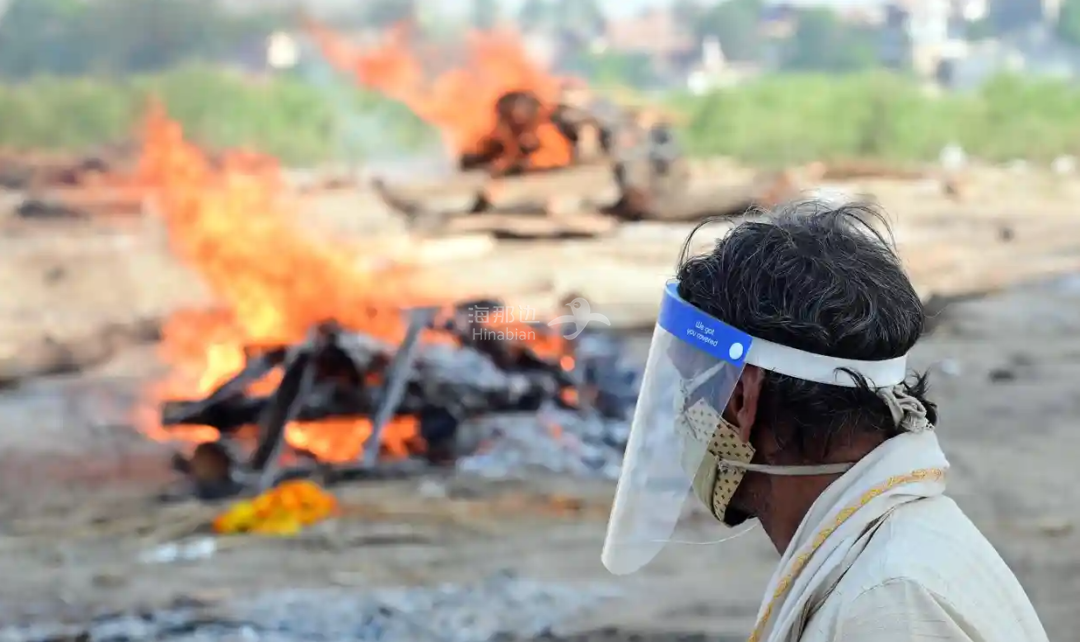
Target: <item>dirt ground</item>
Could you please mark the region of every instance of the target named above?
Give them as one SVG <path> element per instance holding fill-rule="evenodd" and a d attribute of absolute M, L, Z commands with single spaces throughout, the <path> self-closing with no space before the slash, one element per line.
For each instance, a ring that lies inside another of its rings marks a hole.
<path fill-rule="evenodd" d="M 102 611 L 148 607 L 186 597 L 214 600 L 277 588 L 336 586 L 348 589 L 470 581 L 507 568 L 533 578 L 569 582 L 609 581 L 623 595 L 565 625 L 581 632 L 613 626 L 629 631 L 709 632 L 713 639 L 745 639 L 777 556 L 761 532 L 724 544 L 738 554 L 717 555 L 705 547 L 670 551 L 646 574 L 621 581 L 609 577 L 598 562 L 611 484 L 550 476 L 519 480 L 481 480 L 447 473 L 394 482 L 357 484 L 339 489 L 346 516 L 291 539 L 221 538 L 210 558 L 172 563 L 146 562 L 146 552 L 201 531 L 218 507 L 189 503 L 163 504 L 156 496 L 169 482 L 166 447 L 142 442 L 127 424 L 125 413 L 156 366 L 152 346 L 123 346 L 89 373 L 39 379 L 0 392 L 0 490 L 0 623 L 79 617 Z M 940 437 L 953 465 L 949 491 L 1000 550 L 1031 596 L 1052 640 L 1074 640 L 1080 619 L 1080 477 L 1073 467 L 1080 435 L 1080 277 L 1030 285 L 984 299 L 951 304 L 940 315 L 935 332 L 916 347 L 916 366 L 933 370 L 934 397 L 941 405 Z M 178 304 L 207 301 L 206 294 L 165 255 L 162 244 L 137 225 L 116 233 L 37 231 L 5 234 L 0 253 L 0 282 L 18 287 L 19 296 L 5 296 L 0 315 L 1 359 L 17 353 L 43 325 L 69 337 L 104 319 L 160 314 Z"/>

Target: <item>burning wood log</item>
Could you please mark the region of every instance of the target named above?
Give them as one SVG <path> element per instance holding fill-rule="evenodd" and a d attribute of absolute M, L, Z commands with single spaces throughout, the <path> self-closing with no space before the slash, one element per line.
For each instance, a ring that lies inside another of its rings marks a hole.
<path fill-rule="evenodd" d="M 534 93 L 526 91 L 511 91 L 502 95 L 495 103 L 496 125 L 491 132 L 476 143 L 475 149 L 463 153 L 459 160 L 461 170 L 483 169 L 493 176 L 512 175 L 539 169 L 534 158 L 543 146 L 541 128 L 551 124 L 549 112 Z M 569 146 L 569 141 L 564 139 L 562 144 Z"/>
<path fill-rule="evenodd" d="M 543 216 L 567 216 L 568 212 L 599 212 L 624 220 L 699 220 L 712 216 L 738 215 L 754 204 L 766 204 L 791 194 L 790 185 L 783 185 L 783 179 L 771 175 L 748 184 L 696 193 L 690 190 L 690 171 L 668 123 L 652 112 L 631 113 L 598 101 L 588 105 L 560 105 L 546 114 L 536 100 L 516 93 L 507 94 L 497 107 L 498 124 L 489 138 L 479 144 L 485 152 L 463 155 L 462 166 L 486 171 L 494 179 L 482 184 L 452 179 L 440 191 L 374 183 L 378 195 L 392 208 L 403 213 L 414 226 L 423 228 L 484 229 L 484 224 L 450 224 L 452 218 L 483 213 Z M 527 163 L 531 153 L 540 153 L 533 130 L 553 123 L 563 141 L 575 150 L 568 163 L 541 173 Z M 514 143 L 519 135 L 527 140 Z"/>
<path fill-rule="evenodd" d="M 289 476 L 314 474 L 349 475 L 378 474 L 385 462 L 378 457 L 386 445 L 381 433 L 396 422 L 412 422 L 417 427 L 407 440 L 408 455 L 434 461 L 454 458 L 458 452 L 458 425 L 466 419 L 494 412 L 535 412 L 547 403 L 574 410 L 581 399 L 604 416 L 625 418 L 632 401 L 625 388 L 610 390 L 608 355 L 593 354 L 569 371 L 565 358 L 574 347 L 544 325 L 545 351 L 517 334 L 542 331 L 523 324 L 510 327 L 487 325 L 477 320 L 480 310 L 498 309 L 497 301 L 466 304 L 435 318 L 429 311 L 414 311 L 404 343 L 395 350 L 364 335 L 346 332 L 330 323 L 318 326 L 304 344 L 253 351 L 243 369 L 202 400 L 169 400 L 160 409 L 163 426 L 202 425 L 215 427 L 221 435 L 215 445 L 201 445 L 191 457 L 176 461 L 177 468 L 189 476 L 196 493 L 204 497 L 263 489 Z M 363 446 L 349 461 L 322 461 L 315 453 L 307 453 L 308 464 L 283 468 L 281 460 L 290 424 L 340 420 L 371 420 Z M 267 395 L 251 395 L 248 389 L 275 369 L 283 370 L 279 385 Z M 248 426 L 258 426 L 254 447 L 245 460 L 236 454 Z M 419 346 L 422 330 L 453 339 L 454 346 L 441 342 Z"/>

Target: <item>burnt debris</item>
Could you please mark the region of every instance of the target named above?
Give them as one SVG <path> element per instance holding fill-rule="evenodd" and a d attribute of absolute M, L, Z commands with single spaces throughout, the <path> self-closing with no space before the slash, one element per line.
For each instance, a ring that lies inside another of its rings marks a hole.
<path fill-rule="evenodd" d="M 204 425 L 218 429 L 218 441 L 200 444 L 190 455 L 175 458 L 175 467 L 185 475 L 194 494 L 207 499 L 263 490 L 285 479 L 314 476 L 325 482 L 411 473 L 420 468 L 450 463 L 470 454 L 489 437 L 498 437 L 499 423 L 542 433 L 541 410 L 549 409 L 572 416 L 575 423 L 593 425 L 589 432 L 606 447 L 621 452 L 621 431 L 594 427 L 626 422 L 636 400 L 638 372 L 626 363 L 620 339 L 611 334 L 583 334 L 572 342 L 545 325 L 519 324 L 510 329 L 480 322 L 479 310 L 500 309 L 497 301 L 475 301 L 449 310 L 417 309 L 406 312 L 408 329 L 400 346 L 391 346 L 370 336 L 325 323 L 313 328 L 304 343 L 248 350 L 245 367 L 203 399 L 165 401 L 160 410 L 163 426 Z M 312 422 L 344 418 L 367 418 L 372 431 L 356 461 L 330 463 L 288 445 L 285 428 L 293 421 Z M 393 419 L 411 416 L 418 427 L 410 457 L 385 457 L 382 431 Z M 267 394 L 251 394 L 252 385 L 277 372 L 278 385 Z M 476 425 L 495 427 L 483 437 L 476 437 Z M 532 427 L 523 426 L 521 416 L 533 416 Z M 440 340 L 424 341 L 421 334 L 430 332 Z"/>

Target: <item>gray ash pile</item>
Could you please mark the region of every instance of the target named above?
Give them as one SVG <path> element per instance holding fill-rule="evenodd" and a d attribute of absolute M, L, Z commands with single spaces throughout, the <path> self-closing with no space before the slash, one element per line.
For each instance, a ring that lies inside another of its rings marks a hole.
<path fill-rule="evenodd" d="M 203 399 L 169 400 L 161 406 L 163 426 L 201 425 L 216 428 L 220 437 L 214 442 L 200 444 L 191 455 L 175 458 L 196 496 L 211 498 L 264 489 L 287 478 L 314 477 L 325 483 L 411 473 L 426 467 L 459 464 L 470 471 L 502 475 L 537 468 L 554 472 L 613 477 L 618 471 L 641 374 L 618 334 L 585 332 L 571 340 L 544 324 L 491 322 L 489 311 L 502 309 L 497 302 L 479 301 L 446 310 L 424 309 L 409 311 L 405 338 L 397 347 L 327 322 L 315 328 L 301 345 L 250 348 L 245 367 Z M 350 430 L 349 420 L 363 420 L 368 431 L 359 437 L 364 447 L 347 461 L 301 447 L 288 438 L 288 427 L 297 421 L 322 432 L 324 442 L 340 441 L 334 431 Z M 278 383 L 269 394 L 252 394 L 253 386 L 277 371 Z"/>
<path fill-rule="evenodd" d="M 172 608 L 137 614 L 114 614 L 71 625 L 12 627 L 0 628 L 0 642 L 57 642 L 78 640 L 88 642 L 131 642 L 149 640 L 176 642 L 211 642 L 239 640 L 246 642 L 311 642 L 348 640 L 352 642 L 499 642 L 528 639 L 547 635 L 570 618 L 616 595 L 610 588 L 597 585 L 575 586 L 534 581 L 502 573 L 476 585 L 391 589 L 359 593 L 336 589 L 277 591 L 224 604 L 181 604 Z"/>

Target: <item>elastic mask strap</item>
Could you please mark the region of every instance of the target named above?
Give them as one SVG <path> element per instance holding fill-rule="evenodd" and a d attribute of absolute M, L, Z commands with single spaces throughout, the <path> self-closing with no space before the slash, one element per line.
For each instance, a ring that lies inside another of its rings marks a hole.
<path fill-rule="evenodd" d="M 746 463 L 730 460 L 721 460 L 718 465 L 779 476 L 806 476 L 836 474 L 844 473 L 853 467 L 854 463 L 847 463 L 805 466 L 777 466 Z"/>

